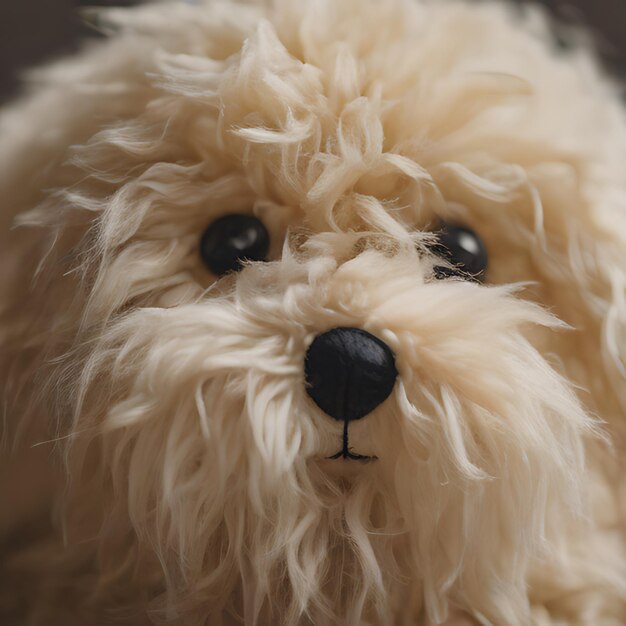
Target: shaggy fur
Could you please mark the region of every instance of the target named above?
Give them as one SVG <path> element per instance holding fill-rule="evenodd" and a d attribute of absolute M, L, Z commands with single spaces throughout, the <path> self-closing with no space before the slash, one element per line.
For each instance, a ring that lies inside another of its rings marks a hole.
<path fill-rule="evenodd" d="M 112 38 L 35 75 L 38 87 L 0 115 L 0 382 L 4 416 L 0 529 L 0 617 L 3 624 L 89 625 L 163 623 L 189 625 L 370 625 L 623 626 L 626 594 L 623 475 L 626 423 L 626 121 L 615 87 L 601 74 L 586 47 L 557 51 L 542 15 L 497 4 L 412 0 L 282 0 L 250 2 L 207 1 L 101 12 L 98 23 Z M 306 394 L 302 359 L 315 335 L 340 325 L 363 328 L 384 340 L 396 354 L 399 378 L 389 400 L 350 428 L 351 447 L 378 460 L 368 463 L 328 459 L 340 446 L 343 426 L 322 413 Z M 202 266 L 198 238 L 213 218 L 235 212 L 255 213 L 271 231 L 271 259 L 217 280 Z M 490 260 L 486 284 L 434 279 L 429 242 L 440 218 L 475 228 L 487 245 Z"/>

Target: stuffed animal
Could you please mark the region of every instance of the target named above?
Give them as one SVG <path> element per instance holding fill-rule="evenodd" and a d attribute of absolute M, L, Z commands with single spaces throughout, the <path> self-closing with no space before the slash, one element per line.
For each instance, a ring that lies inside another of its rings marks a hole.
<path fill-rule="evenodd" d="M 163 623 L 190 626 L 619 626 L 625 624 L 624 457 L 626 438 L 626 120 L 617 85 L 603 74 L 588 45 L 558 48 L 542 14 L 495 2 L 403 0 L 209 0 L 104 11 L 98 23 L 111 36 L 36 74 L 35 86 L 0 116 L 0 380 L 3 417 L 0 524 L 0 623 L 10 625 L 74 626 Z"/>

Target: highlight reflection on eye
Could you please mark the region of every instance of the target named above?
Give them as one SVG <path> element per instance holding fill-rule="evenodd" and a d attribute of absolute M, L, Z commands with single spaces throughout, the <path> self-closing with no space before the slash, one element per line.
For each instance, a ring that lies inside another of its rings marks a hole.
<path fill-rule="evenodd" d="M 443 279 L 454 276 L 471 280 L 483 281 L 488 264 L 488 254 L 483 242 L 475 232 L 468 228 L 458 225 L 445 223 L 437 235 L 437 241 L 431 248 L 434 254 L 448 261 L 453 267 L 441 266 L 435 266 L 434 270 L 436 278 Z"/>
<path fill-rule="evenodd" d="M 244 261 L 267 261 L 270 240 L 268 231 L 262 222 L 254 216 L 246 214 L 231 214 L 219 218 L 210 224 L 203 234 L 200 244 L 200 254 L 207 267 L 215 274 L 220 276 L 230 271 L 239 271 L 242 267 Z"/>

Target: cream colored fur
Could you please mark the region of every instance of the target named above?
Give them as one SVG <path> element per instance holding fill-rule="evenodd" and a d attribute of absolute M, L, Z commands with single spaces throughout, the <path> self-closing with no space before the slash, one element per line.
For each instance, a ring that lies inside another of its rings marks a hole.
<path fill-rule="evenodd" d="M 4 624 L 71 625 L 162 622 L 187 625 L 370 625 L 619 626 L 625 623 L 624 476 L 626 389 L 626 122 L 617 91 L 583 47 L 559 53 L 541 15 L 493 3 L 410 0 L 281 0 L 245 3 L 209 1 L 103 12 L 99 22 L 112 38 L 37 74 L 37 87 L 0 115 L 0 380 L 4 418 L 0 489 L 0 620 Z M 337 326 L 360 326 L 383 339 L 395 351 L 400 377 L 389 400 L 351 428 L 351 446 L 379 459 L 368 464 L 325 459 L 339 448 L 342 427 L 317 409 L 305 392 L 303 357 L 314 335 Z M 271 259 L 215 281 L 198 258 L 198 238 L 212 219 L 237 211 L 259 215 L 272 234 Z M 433 278 L 427 243 L 440 218 L 467 224 L 481 234 L 491 256 L 485 285 Z"/>

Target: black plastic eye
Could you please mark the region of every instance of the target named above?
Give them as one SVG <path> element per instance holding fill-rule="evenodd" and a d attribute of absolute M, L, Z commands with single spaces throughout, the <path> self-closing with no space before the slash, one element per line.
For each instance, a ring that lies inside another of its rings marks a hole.
<path fill-rule="evenodd" d="M 442 228 L 437 234 L 438 241 L 431 247 L 434 253 L 450 262 L 453 267 L 435 266 L 434 271 L 436 277 L 441 279 L 456 276 L 479 281 L 483 279 L 488 263 L 488 256 L 487 251 L 480 237 L 470 229 L 461 226 L 450 224 L 444 224 Z"/>
<path fill-rule="evenodd" d="M 236 271 L 240 270 L 244 261 L 263 261 L 267 259 L 269 248 L 269 233 L 261 221 L 252 215 L 242 214 L 233 214 L 221 217 L 209 225 L 201 238 L 200 251 L 203 260 L 210 270 L 217 275 L 222 275 L 230 271 Z"/>

